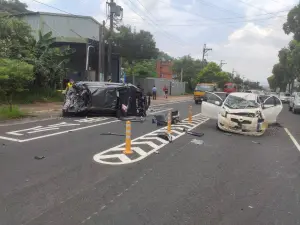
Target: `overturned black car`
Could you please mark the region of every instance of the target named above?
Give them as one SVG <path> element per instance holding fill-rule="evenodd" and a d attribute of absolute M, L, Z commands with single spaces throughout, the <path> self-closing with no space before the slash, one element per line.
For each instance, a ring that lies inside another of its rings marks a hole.
<path fill-rule="evenodd" d="M 69 116 L 73 115 L 80 116 L 84 116 L 88 114 L 95 114 L 103 116 L 115 116 L 119 118 L 129 116 L 136 116 L 145 117 L 148 109 L 150 105 L 150 97 L 145 96 L 142 89 L 135 86 L 131 84 L 127 84 L 103 82 L 77 82 L 71 87 L 66 91 L 64 104 L 62 110 L 63 116 Z"/>

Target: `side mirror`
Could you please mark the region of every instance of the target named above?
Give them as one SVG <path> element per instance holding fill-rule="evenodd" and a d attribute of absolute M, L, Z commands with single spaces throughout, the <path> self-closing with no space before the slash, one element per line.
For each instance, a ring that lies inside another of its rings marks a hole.
<path fill-rule="evenodd" d="M 215 101 L 215 105 L 221 106 L 219 105 L 221 105 L 221 102 L 219 101 Z"/>

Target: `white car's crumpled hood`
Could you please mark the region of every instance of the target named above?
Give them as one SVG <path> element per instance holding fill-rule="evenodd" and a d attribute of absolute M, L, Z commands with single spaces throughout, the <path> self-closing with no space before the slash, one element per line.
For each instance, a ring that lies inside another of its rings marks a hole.
<path fill-rule="evenodd" d="M 222 106 L 222 108 L 219 114 L 218 119 L 219 128 L 226 131 L 229 131 L 242 134 L 255 135 L 261 135 L 264 131 L 257 130 L 259 129 L 259 128 L 258 124 L 264 122 L 264 118 L 261 107 L 255 108 L 231 109 L 225 106 Z M 226 116 L 224 116 L 224 109 L 226 113 Z M 249 115 L 249 114 L 253 114 L 254 115 Z"/>

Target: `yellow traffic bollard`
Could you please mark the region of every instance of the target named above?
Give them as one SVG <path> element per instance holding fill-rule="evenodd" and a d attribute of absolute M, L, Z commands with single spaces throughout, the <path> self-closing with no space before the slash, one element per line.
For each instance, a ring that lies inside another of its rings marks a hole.
<path fill-rule="evenodd" d="M 189 123 L 192 123 L 192 106 L 189 106 L 189 110 L 188 119 Z"/>
<path fill-rule="evenodd" d="M 171 111 L 169 111 L 168 116 L 168 127 L 167 128 L 168 134 L 171 134 L 171 121 L 172 123 L 171 118 Z"/>
<path fill-rule="evenodd" d="M 126 123 L 126 133 L 125 146 L 125 150 L 122 152 L 125 154 L 131 154 L 134 152 L 131 149 L 131 123 L 132 122 L 128 121 Z"/>

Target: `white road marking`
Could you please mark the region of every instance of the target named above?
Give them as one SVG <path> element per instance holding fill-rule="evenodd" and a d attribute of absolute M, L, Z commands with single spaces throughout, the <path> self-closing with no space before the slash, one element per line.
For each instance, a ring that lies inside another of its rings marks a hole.
<path fill-rule="evenodd" d="M 13 138 L 4 136 L 0 136 L 0 139 L 21 143 L 40 139 L 72 132 L 86 129 L 94 127 L 108 124 L 112 123 L 121 122 L 120 120 L 113 120 L 108 122 L 96 124 L 91 125 L 77 128 L 63 131 L 60 132 L 56 132 L 35 137 L 25 139 Z M 7 134 L 21 137 L 21 136 L 25 135 L 20 132 L 25 132 L 29 134 L 33 134 L 35 133 L 49 131 L 54 130 L 58 130 L 60 126 L 61 127 L 68 126 L 78 126 L 81 124 L 73 124 L 65 122 L 60 123 L 46 126 L 38 126 L 31 128 L 15 131 L 13 131 L 7 132 Z M 102 118 L 96 117 L 98 118 L 87 118 L 73 120 L 76 122 L 83 123 L 85 123 L 100 122 L 101 121 L 109 119 L 107 118 Z M 150 115 L 154 115 L 163 112 L 172 110 L 174 108 L 167 108 L 162 110 L 149 113 L 147 114 Z M 170 104 L 173 104 L 187 101 L 187 99 L 184 100 L 171 102 L 169 102 L 164 104 L 154 105 L 153 107 L 164 105 L 163 106 Z M 45 121 L 43 120 L 37 120 L 33 122 L 41 121 Z M 27 124 L 25 123 L 18 123 L 21 124 Z M 56 119 L 60 119 L 58 118 L 53 118 Z M 14 125 L 18 125 L 16 124 L 11 124 Z M 47 120 L 49 119 L 44 119 Z"/>
<path fill-rule="evenodd" d="M 122 162 L 127 163 L 131 161 L 126 155 L 122 154 L 113 154 L 111 155 L 105 155 L 100 158 L 102 159 L 106 159 L 119 158 Z M 125 150 L 124 148 L 123 150 Z"/>
<path fill-rule="evenodd" d="M 156 136 L 157 134 L 161 132 L 166 131 L 166 127 L 163 127 L 163 128 L 153 131 L 140 137 L 138 137 L 133 140 L 132 141 L 132 145 L 141 145 L 138 147 L 144 151 L 142 152 L 144 153 L 138 155 L 138 157 L 134 159 L 129 159 L 126 155 L 127 160 L 126 161 L 122 160 L 121 158 L 119 162 L 118 162 L 107 160 L 108 159 L 112 158 L 116 155 L 117 155 L 119 159 L 119 154 L 114 154 L 116 151 L 120 151 L 124 150 L 125 146 L 125 142 L 119 145 L 101 152 L 93 156 L 94 161 L 105 164 L 114 165 L 120 165 L 137 162 L 147 157 L 155 152 L 169 143 L 168 141 L 163 142 L 159 145 L 155 144 L 154 142 L 150 141 L 151 139 L 147 141 L 140 141 L 147 139 L 152 136 Z M 172 135 L 172 140 L 174 140 L 184 135 L 183 128 L 188 128 L 190 131 L 205 122 L 208 121 L 208 118 L 204 118 L 201 114 L 201 113 L 193 116 L 193 118 L 201 117 L 199 118 L 201 119 L 197 119 L 198 123 L 193 123 L 188 125 L 184 123 L 181 127 L 179 122 L 176 126 L 172 125 L 172 133 L 176 133 L 177 135 L 176 136 Z M 146 145 L 152 149 L 148 151 L 143 150 L 142 145 Z M 186 118 L 183 122 L 187 122 Z M 136 147 L 138 146 L 134 146 L 132 147 Z M 109 154 L 106 153 L 111 153 Z"/>
<path fill-rule="evenodd" d="M 294 144 L 298 150 L 299 152 L 300 150 L 300 146 L 296 139 L 294 137 L 287 128 L 284 128 L 286 132 Z"/>
<path fill-rule="evenodd" d="M 96 124 L 88 126 L 86 126 L 69 130 L 58 132 L 50 134 L 40 136 L 26 139 L 17 139 L 9 138 L 1 136 L 0 135 L 0 139 L 8 140 L 12 141 L 19 142 L 21 143 L 30 141 L 44 138 L 58 135 L 63 134 L 70 132 L 72 132 L 86 129 L 99 126 L 108 124 L 112 123 L 121 122 L 118 120 L 113 120 L 108 122 Z"/>

